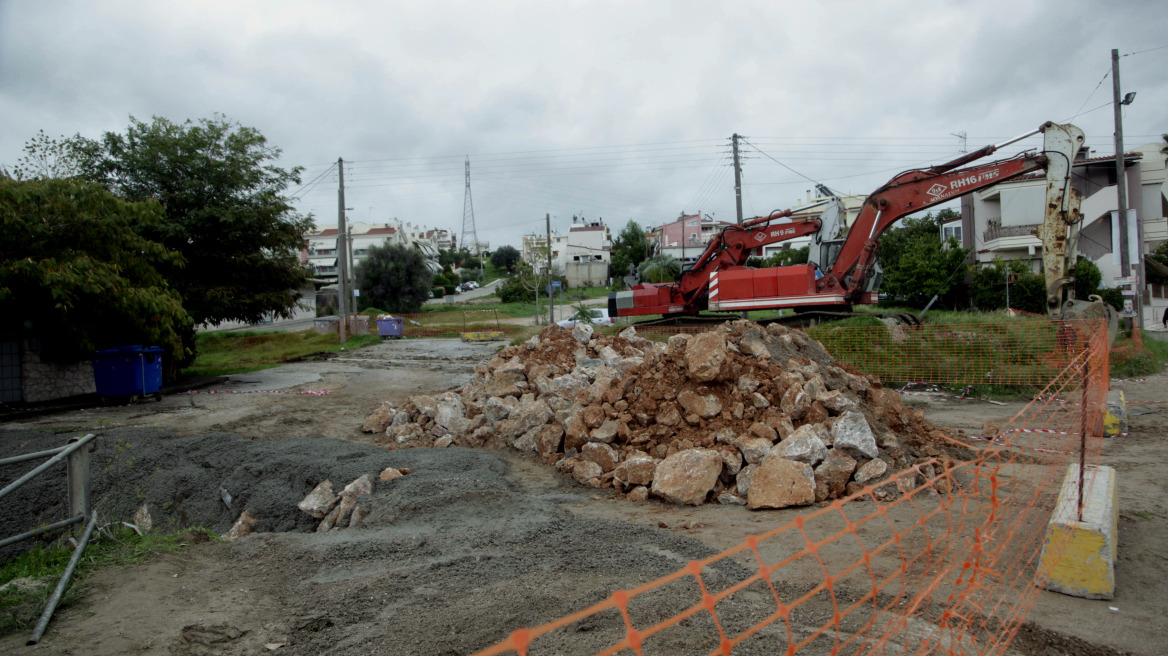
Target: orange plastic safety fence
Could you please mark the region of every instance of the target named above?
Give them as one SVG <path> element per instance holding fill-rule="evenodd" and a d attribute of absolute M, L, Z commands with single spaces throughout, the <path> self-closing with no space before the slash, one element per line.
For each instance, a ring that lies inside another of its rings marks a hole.
<path fill-rule="evenodd" d="M 1051 349 L 1063 362 L 1037 397 L 991 440 L 951 442 L 962 458 L 937 455 L 821 509 L 806 513 L 711 557 L 693 562 L 658 580 L 638 582 L 577 613 L 511 632 L 504 640 L 479 652 L 479 656 L 557 654 L 768 654 L 1003 653 L 1037 597 L 1043 581 L 1035 566 L 1068 464 L 1098 464 L 1101 440 L 1095 431 L 1108 386 L 1108 348 L 1103 321 L 1060 323 L 1049 339 L 1056 339 L 1063 327 L 1077 338 L 1062 351 Z M 906 329 L 911 339 L 930 340 L 927 326 Z M 1044 546 L 1056 559 L 1065 545 L 1053 541 Z M 871 339 L 884 340 L 888 331 L 869 329 Z M 1005 335 L 982 329 L 977 335 Z"/>
<path fill-rule="evenodd" d="M 1149 354 L 1144 344 L 1139 327 L 1132 329 L 1130 339 L 1126 340 L 1118 340 L 1112 349 L 1110 354 L 1111 362 L 1118 364 L 1125 363 Z"/>
<path fill-rule="evenodd" d="M 814 327 L 806 329 L 807 334 L 820 341 L 835 359 L 891 384 L 914 382 L 953 385 L 1018 385 L 1041 387 L 1062 371 L 1083 348 L 1091 330 L 1091 320 L 1053 322 L 1041 319 L 992 323 L 934 324 L 915 326 Z M 666 341 L 670 335 L 702 333 L 717 327 L 661 327 L 637 327 L 637 335 L 656 341 Z"/>

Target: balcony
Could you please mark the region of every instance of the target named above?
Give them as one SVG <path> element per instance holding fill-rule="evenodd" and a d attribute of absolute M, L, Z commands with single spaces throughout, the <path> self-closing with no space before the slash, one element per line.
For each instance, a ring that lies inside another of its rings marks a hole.
<path fill-rule="evenodd" d="M 983 234 L 983 241 L 987 243 L 999 239 L 1011 237 L 1018 237 L 1035 236 L 1038 230 L 1039 224 L 1032 224 L 1016 226 L 1002 226 L 1000 217 L 991 217 L 987 219 L 987 227 Z"/>

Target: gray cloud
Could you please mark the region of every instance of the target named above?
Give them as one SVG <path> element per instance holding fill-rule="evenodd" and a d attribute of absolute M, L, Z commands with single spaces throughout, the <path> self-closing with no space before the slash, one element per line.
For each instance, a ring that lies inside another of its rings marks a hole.
<path fill-rule="evenodd" d="M 1109 66 L 1110 47 L 1132 52 L 1167 45 L 1168 7 L 1161 3 L 1060 1 L 740 3 L 656 2 L 628 3 L 280 3 L 20 2 L 0 2 L 0 164 L 14 163 L 25 140 L 41 128 L 51 135 L 124 130 L 129 117 L 201 118 L 217 112 L 261 130 L 310 181 L 342 156 L 349 162 L 347 199 L 354 219 L 376 221 L 391 218 L 460 230 L 463 204 L 462 155 L 470 154 L 479 234 L 497 244 L 518 242 L 521 233 L 541 228 L 545 212 L 557 217 L 562 230 L 573 213 L 655 224 L 696 208 L 732 219 L 735 197 L 725 157 L 733 131 L 801 173 L 846 191 L 864 194 L 901 168 L 957 155 L 959 130 L 969 134 L 971 148 L 1076 114 Z M 1129 145 L 1147 142 L 1168 128 L 1167 49 L 1123 58 L 1124 89 L 1140 92 L 1124 119 Z M 744 203 L 749 215 L 791 206 L 811 183 L 746 146 Z M 330 172 L 299 203 L 323 225 L 336 221 L 335 182 Z M 1100 153 L 1111 153 L 1111 112 L 1106 107 L 1075 118 Z M 1110 101 L 1110 79 L 1093 94 L 1083 111 Z"/>

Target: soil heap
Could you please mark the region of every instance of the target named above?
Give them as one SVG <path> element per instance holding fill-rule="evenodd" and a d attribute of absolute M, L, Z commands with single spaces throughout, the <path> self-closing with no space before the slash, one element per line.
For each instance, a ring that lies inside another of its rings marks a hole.
<path fill-rule="evenodd" d="M 674 335 L 663 345 L 644 339 L 631 326 L 615 337 L 596 334 L 590 325 L 580 324 L 570 330 L 552 325 L 522 345 L 504 348 L 488 363 L 477 368 L 475 378 L 457 390 L 439 396 L 417 395 L 397 409 L 387 402 L 365 420 L 364 431 L 385 433 L 379 442 L 389 448 L 462 446 L 512 448 L 532 453 L 588 487 L 611 489 L 633 501 L 653 497 L 675 503 L 697 505 L 710 500 L 748 505 L 752 509 L 806 505 L 848 495 L 895 472 L 915 466 L 919 474 L 899 480 L 901 489 L 941 473 L 919 462 L 942 453 L 940 433 L 876 379 L 836 362 L 820 343 L 798 330 L 740 320 L 699 335 Z M 887 499 L 899 494 L 893 485 L 877 489 L 877 498 Z M 939 478 L 933 487 L 942 494 L 947 491 Z"/>

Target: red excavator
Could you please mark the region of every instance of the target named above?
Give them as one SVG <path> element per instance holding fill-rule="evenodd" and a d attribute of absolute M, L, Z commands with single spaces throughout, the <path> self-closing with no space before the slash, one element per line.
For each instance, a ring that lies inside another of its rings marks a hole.
<path fill-rule="evenodd" d="M 833 226 L 821 232 L 822 221 L 774 223 L 806 208 L 777 212 L 723 229 L 677 282 L 636 285 L 632 290 L 609 295 L 609 316 L 652 315 L 693 316 L 702 311 L 738 311 L 785 308 L 826 311 L 848 311 L 853 304 L 876 303 L 879 279 L 875 253 L 880 238 L 897 220 L 952 199 L 1034 171 L 1046 171 L 1046 215 L 1038 234 L 1043 243 L 1049 310 L 1056 315 L 1062 306 L 1062 288 L 1070 279 L 1066 277 L 1068 256 L 1074 254 L 1074 233 L 1067 228 L 1079 219 L 1079 194 L 1070 186 L 1072 163 L 1085 138 L 1080 128 L 1049 122 L 1037 129 L 996 145 L 990 145 L 938 166 L 902 172 L 868 196 L 845 238 L 836 240 Z M 756 248 L 806 235 L 813 235 L 809 264 L 759 269 L 745 267 L 747 258 Z M 1045 135 L 1042 152 L 1029 151 L 1008 159 L 961 168 L 1002 148 L 1038 133 Z M 836 211 L 842 228 L 842 214 L 837 202 L 824 216 Z M 831 204 L 834 199 L 825 199 L 821 204 Z"/>

